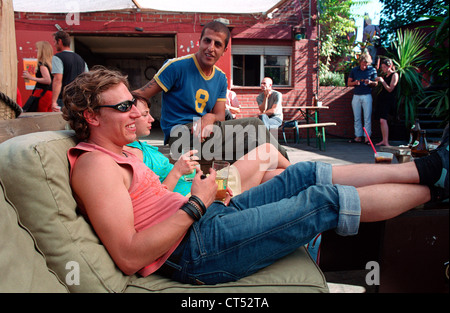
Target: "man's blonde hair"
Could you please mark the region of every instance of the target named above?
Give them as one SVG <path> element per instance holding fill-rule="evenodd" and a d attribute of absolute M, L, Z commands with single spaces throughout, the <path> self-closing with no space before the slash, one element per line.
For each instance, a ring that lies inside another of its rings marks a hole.
<path fill-rule="evenodd" d="M 371 58 L 370 54 L 366 53 L 362 53 L 364 54 L 361 54 L 360 58 L 360 62 L 363 62 L 364 61 L 370 64 L 372 63 L 372 56 Z"/>
<path fill-rule="evenodd" d="M 88 139 L 90 135 L 89 127 L 84 115 L 85 110 L 92 112 L 99 110 L 98 106 L 102 104 L 102 93 L 119 84 L 122 83 L 129 89 L 129 84 L 126 76 L 117 71 L 111 70 L 101 66 L 94 66 L 91 71 L 83 73 L 78 76 L 69 84 L 64 88 L 63 95 L 63 100 L 64 106 L 62 110 L 64 119 L 68 121 L 71 127 L 76 133 L 77 137 L 80 141 L 84 141 Z"/>

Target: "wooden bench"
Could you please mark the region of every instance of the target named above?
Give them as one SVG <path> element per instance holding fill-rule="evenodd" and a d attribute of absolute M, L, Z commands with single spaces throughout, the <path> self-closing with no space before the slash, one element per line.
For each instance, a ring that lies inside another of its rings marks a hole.
<path fill-rule="evenodd" d="M 316 147 L 319 147 L 320 150 L 322 150 L 322 142 L 323 144 L 323 151 L 327 150 L 326 149 L 326 143 L 325 128 L 329 126 L 336 126 L 336 122 L 325 122 L 321 123 L 315 123 L 301 124 L 297 124 L 297 128 L 300 129 L 307 129 L 307 134 L 306 138 L 307 140 L 307 144 L 310 145 L 309 129 L 311 128 L 315 128 L 316 142 Z"/>
<path fill-rule="evenodd" d="M 315 128 L 316 134 L 316 147 L 319 147 L 320 150 L 322 150 L 322 142 L 323 144 L 323 152 L 326 148 L 325 128 L 329 126 L 336 126 L 335 122 L 311 123 L 300 123 L 296 120 L 291 120 L 283 123 L 282 127 L 283 137 L 286 144 L 287 142 L 285 135 L 285 128 L 293 128 L 296 133 L 296 143 L 299 143 L 299 129 L 307 129 L 307 134 L 306 138 L 307 140 L 307 144 L 310 145 L 309 128 Z"/>
<path fill-rule="evenodd" d="M 315 123 L 303 124 L 299 124 L 296 126 L 300 129 L 305 128 L 323 127 L 332 126 L 336 126 L 336 123 L 334 122 L 327 122 L 323 123 Z"/>

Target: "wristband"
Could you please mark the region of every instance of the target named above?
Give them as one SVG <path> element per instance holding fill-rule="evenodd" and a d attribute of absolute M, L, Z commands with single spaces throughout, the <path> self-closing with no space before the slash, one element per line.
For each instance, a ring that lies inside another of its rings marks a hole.
<path fill-rule="evenodd" d="M 198 207 L 198 206 L 193 203 L 194 202 L 188 201 L 188 202 L 184 204 L 191 210 L 196 217 L 196 220 L 199 220 L 202 216 L 203 215 L 201 211 Z"/>
<path fill-rule="evenodd" d="M 195 214 L 198 215 L 200 216 L 200 219 L 203 215 L 202 211 L 198 205 L 193 201 L 192 200 L 188 200 L 188 206 L 190 205 L 192 210 L 192 208 L 199 214 Z"/>
<path fill-rule="evenodd" d="M 193 207 L 193 205 L 187 202 L 187 203 L 184 204 L 180 209 L 187 213 L 194 221 L 198 221 L 201 217 L 201 216 L 197 210 Z"/>
<path fill-rule="evenodd" d="M 196 196 L 194 195 L 190 195 L 192 196 L 188 199 L 198 204 L 202 212 L 202 215 L 205 214 L 206 210 L 206 208 L 202 200 Z"/>

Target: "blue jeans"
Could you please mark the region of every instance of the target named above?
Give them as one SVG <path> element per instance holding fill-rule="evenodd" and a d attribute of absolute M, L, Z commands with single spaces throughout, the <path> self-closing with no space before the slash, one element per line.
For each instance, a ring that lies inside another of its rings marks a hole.
<path fill-rule="evenodd" d="M 371 135 L 371 126 L 372 104 L 372 94 L 367 94 L 365 95 L 354 95 L 352 99 L 352 106 L 354 117 L 354 129 L 356 137 L 361 137 L 365 136 L 362 126 L 361 115 L 361 109 L 363 112 L 364 121 L 364 125 L 370 137 Z"/>
<path fill-rule="evenodd" d="M 301 162 L 292 165 L 276 177 L 233 198 L 230 204 L 226 206 L 219 202 L 214 202 L 200 220 L 194 223 L 183 241 L 164 265 L 171 266 L 172 279 L 186 283 L 197 284 L 214 284 L 237 280 L 264 268 L 309 242 L 317 234 L 333 228 L 341 235 L 353 235 L 357 233 L 359 225 L 360 207 L 359 195 L 354 187 L 331 184 L 331 165 L 325 163 Z"/>
<path fill-rule="evenodd" d="M 282 121 L 280 118 L 276 117 L 269 117 L 269 116 L 265 114 L 261 114 L 259 117 L 263 122 L 265 125 L 267 129 L 276 128 L 280 127 L 282 123 Z"/>

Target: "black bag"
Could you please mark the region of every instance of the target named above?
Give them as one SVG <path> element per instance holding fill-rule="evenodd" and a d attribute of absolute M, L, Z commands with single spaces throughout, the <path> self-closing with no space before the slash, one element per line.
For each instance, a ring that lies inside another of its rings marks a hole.
<path fill-rule="evenodd" d="M 23 107 L 23 111 L 26 112 L 37 112 L 38 110 L 38 105 L 41 98 L 46 92 L 48 90 L 39 89 L 35 89 L 32 94 L 28 99 L 24 105 Z"/>
<path fill-rule="evenodd" d="M 39 103 L 40 97 L 30 96 L 26 102 L 23 107 L 23 111 L 26 112 L 37 112 Z"/>

